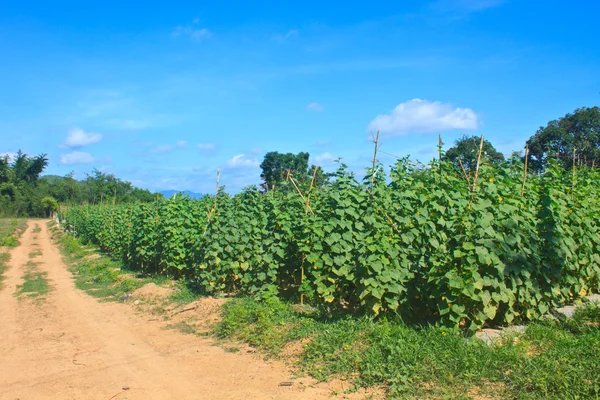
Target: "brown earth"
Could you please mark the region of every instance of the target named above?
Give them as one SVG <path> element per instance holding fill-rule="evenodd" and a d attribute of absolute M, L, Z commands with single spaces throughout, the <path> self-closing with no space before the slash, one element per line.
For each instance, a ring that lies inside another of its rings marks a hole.
<path fill-rule="evenodd" d="M 51 242 L 45 221 L 29 221 L 29 227 L 22 236 L 21 245 L 12 250 L 4 287 L 0 292 L 0 400 L 57 399 L 119 399 L 327 399 L 349 387 L 347 383 L 316 384 L 308 379 L 294 380 L 289 370 L 281 363 L 267 363 L 255 354 L 225 352 L 211 341 L 164 328 L 164 323 L 148 321 L 148 316 L 136 312 L 129 304 L 100 303 L 74 287 L 71 274 L 66 268 L 57 249 Z M 40 249 L 43 255 L 34 260 L 42 263 L 37 268 L 45 272 L 52 288 L 42 301 L 16 295 L 17 285 L 21 284 L 29 253 L 34 249 Z M 35 240 L 32 230 L 36 222 L 42 229 Z M 293 382 L 292 386 L 279 386 L 285 382 Z"/>

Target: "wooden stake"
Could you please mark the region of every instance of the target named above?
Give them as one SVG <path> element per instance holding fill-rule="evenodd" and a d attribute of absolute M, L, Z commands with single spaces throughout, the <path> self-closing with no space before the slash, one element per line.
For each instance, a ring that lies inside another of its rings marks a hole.
<path fill-rule="evenodd" d="M 380 131 L 377 131 L 376 137 L 375 137 L 374 141 L 375 147 L 374 145 L 374 150 L 372 166 L 371 187 L 372 189 L 374 185 L 375 173 L 375 168 L 377 160 L 377 153 L 379 146 L 379 141 Z"/>
<path fill-rule="evenodd" d="M 574 198 L 574 192 L 576 181 L 576 148 L 574 148 L 573 153 L 573 175 L 572 180 L 571 197 L 572 201 Z"/>
<path fill-rule="evenodd" d="M 473 187 L 473 192 L 475 189 L 478 177 L 479 170 L 480 168 L 481 158 L 483 147 L 484 141 L 484 137 L 482 134 L 480 142 L 480 146 L 478 156 L 476 169 L 474 178 Z"/>
<path fill-rule="evenodd" d="M 438 135 L 438 154 L 439 174 L 439 181 L 441 184 L 442 176 L 442 159 L 441 161 L 442 153 L 442 147 L 443 143 L 441 137 L 441 135 Z"/>
<path fill-rule="evenodd" d="M 292 183 L 298 193 L 304 202 L 306 206 L 306 208 L 307 214 L 309 210 L 311 213 L 311 214 L 315 215 L 315 214 L 310 206 L 309 202 L 306 199 L 299 189 L 296 183 L 292 177 L 291 174 L 288 173 L 288 177 L 289 179 Z"/>
<path fill-rule="evenodd" d="M 461 167 L 463 174 L 469 186 L 470 187 L 471 187 L 471 183 L 466 171 L 462 162 L 459 157 L 458 159 L 459 163 Z"/>
<path fill-rule="evenodd" d="M 524 195 L 525 188 L 528 170 L 528 160 L 529 152 L 528 145 L 526 145 L 525 156 L 525 164 L 523 180 L 521 195 L 522 198 Z"/>

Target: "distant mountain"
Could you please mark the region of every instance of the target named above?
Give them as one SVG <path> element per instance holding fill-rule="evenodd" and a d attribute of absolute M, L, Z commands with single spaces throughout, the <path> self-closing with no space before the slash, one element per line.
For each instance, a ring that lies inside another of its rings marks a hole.
<path fill-rule="evenodd" d="M 173 197 L 174 194 L 180 194 L 180 193 L 193 199 L 197 199 L 201 198 L 204 194 L 192 192 L 188 190 L 181 191 L 173 190 L 166 190 L 164 191 L 159 191 L 158 193 L 162 194 L 165 198 L 169 198 Z"/>

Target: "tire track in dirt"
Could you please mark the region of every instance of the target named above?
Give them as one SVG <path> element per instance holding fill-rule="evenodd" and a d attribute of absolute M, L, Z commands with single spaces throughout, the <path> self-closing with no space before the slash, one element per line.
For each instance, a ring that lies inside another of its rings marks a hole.
<path fill-rule="evenodd" d="M 212 345 L 212 341 L 163 329 L 157 324 L 149 323 L 126 305 L 113 303 L 100 303 L 76 289 L 56 247 L 51 242 L 45 221 L 29 221 L 29 226 L 22 236 L 21 245 L 14 249 L 6 275 L 5 286 L 0 293 L 0 399 L 16 400 L 41 399 L 276 399 L 329 399 L 331 392 L 325 384 L 303 389 L 296 387 L 280 387 L 278 383 L 290 380 L 289 372 L 279 364 L 272 365 L 252 356 L 228 353 Z M 43 301 L 34 302 L 27 298 L 17 299 L 14 294 L 24 272 L 29 252 L 34 249 L 32 228 L 36 222 L 42 230 L 36 234 L 43 255 L 35 260 L 42 263 L 37 267 L 46 273 L 52 289 Z"/>

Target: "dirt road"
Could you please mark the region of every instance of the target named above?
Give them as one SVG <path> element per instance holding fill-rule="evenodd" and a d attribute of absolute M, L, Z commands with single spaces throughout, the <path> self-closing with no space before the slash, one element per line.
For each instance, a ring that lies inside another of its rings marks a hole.
<path fill-rule="evenodd" d="M 45 221 L 29 221 L 20 246 L 12 250 L 4 287 L 0 291 L 0 400 L 57 399 L 179 399 L 330 399 L 331 391 L 326 385 L 302 389 L 296 384 L 291 387 L 281 387 L 280 383 L 291 379 L 289 372 L 282 365 L 268 364 L 257 357 L 229 353 L 211 344 L 210 340 L 163 329 L 135 312 L 128 305 L 113 303 L 101 303 L 76 289 L 56 247 L 51 242 Z M 41 303 L 15 294 L 25 272 L 30 253 L 38 248 L 43 253 L 34 260 L 42 263 L 37 268 L 46 272 L 52 289 Z M 41 228 L 40 232 L 32 232 L 35 224 Z"/>

